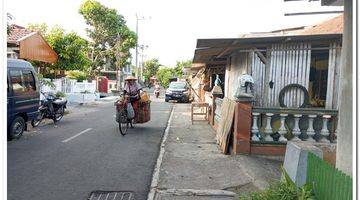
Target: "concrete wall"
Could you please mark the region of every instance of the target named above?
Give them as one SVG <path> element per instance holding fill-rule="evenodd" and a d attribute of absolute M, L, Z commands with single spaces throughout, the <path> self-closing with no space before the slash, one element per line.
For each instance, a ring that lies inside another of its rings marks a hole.
<path fill-rule="evenodd" d="M 353 65 L 352 60 L 352 44 L 353 46 L 352 35 L 353 31 L 352 26 L 352 1 L 344 1 L 344 26 L 342 50 L 342 54 L 340 68 L 340 84 L 339 89 L 340 93 L 339 97 L 339 118 L 338 129 L 337 152 L 336 167 L 352 177 L 352 141 L 353 128 L 352 120 L 353 108 L 352 103 L 353 98 L 352 93 L 352 84 L 353 74 L 352 69 Z"/>

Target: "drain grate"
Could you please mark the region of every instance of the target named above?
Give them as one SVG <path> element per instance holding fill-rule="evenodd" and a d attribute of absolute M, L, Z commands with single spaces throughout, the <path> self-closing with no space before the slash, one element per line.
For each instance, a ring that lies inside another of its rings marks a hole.
<path fill-rule="evenodd" d="M 135 198 L 133 192 L 127 191 L 93 191 L 92 193 L 91 191 L 90 198 L 87 200 L 135 200 Z"/>

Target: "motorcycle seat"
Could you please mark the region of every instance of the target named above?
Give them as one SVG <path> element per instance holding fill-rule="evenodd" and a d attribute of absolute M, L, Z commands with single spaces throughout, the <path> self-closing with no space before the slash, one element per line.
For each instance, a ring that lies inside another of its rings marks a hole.
<path fill-rule="evenodd" d="M 57 99 L 52 103 L 59 105 L 63 105 L 67 103 L 67 100 L 62 98 L 58 99 Z"/>

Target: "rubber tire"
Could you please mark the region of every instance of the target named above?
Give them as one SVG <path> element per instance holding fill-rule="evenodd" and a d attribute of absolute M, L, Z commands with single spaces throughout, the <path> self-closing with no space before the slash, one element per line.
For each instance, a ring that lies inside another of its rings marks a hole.
<path fill-rule="evenodd" d="M 126 135 L 127 131 L 127 130 L 129 127 L 129 123 L 128 121 L 124 123 L 125 122 L 122 122 L 121 118 L 119 118 L 118 127 L 121 135 L 124 136 Z M 122 115 L 124 115 L 124 113 L 120 113 L 120 115 L 119 117 L 123 117 L 127 118 L 127 117 L 126 113 L 125 116 L 121 116 Z M 122 130 L 121 125 L 122 127 L 122 123 L 124 125 L 125 123 L 125 130 Z"/>
<path fill-rule="evenodd" d="M 54 123 L 55 123 L 59 121 L 63 118 L 65 112 L 65 108 L 63 106 L 60 108 L 58 109 L 62 109 L 61 117 L 58 119 L 57 120 L 55 115 L 53 119 Z"/>
<path fill-rule="evenodd" d="M 21 137 L 23 133 L 26 128 L 26 124 L 24 123 L 26 123 L 23 117 L 19 116 L 16 116 L 12 123 L 11 124 L 9 128 L 9 138 L 10 140 L 14 139 L 18 139 L 21 138 Z M 20 133 L 16 134 L 14 133 L 14 129 L 15 127 L 14 126 L 18 123 L 20 123 L 22 126 L 22 131 Z"/>
<path fill-rule="evenodd" d="M 37 124 L 36 125 L 34 120 L 31 121 L 31 125 L 34 127 L 36 127 L 40 124 L 44 117 L 44 113 L 40 113 L 39 115 L 43 115 L 39 123 Z"/>
<path fill-rule="evenodd" d="M 280 107 L 286 108 L 287 107 L 284 102 L 285 93 L 290 89 L 295 88 L 302 90 L 304 94 L 304 101 L 300 108 L 306 108 L 309 104 L 309 94 L 306 88 L 303 86 L 299 84 L 291 84 L 287 85 L 280 91 L 279 96 L 279 101 Z"/>
<path fill-rule="evenodd" d="M 165 98 L 165 102 L 169 102 L 169 99 L 167 98 Z"/>

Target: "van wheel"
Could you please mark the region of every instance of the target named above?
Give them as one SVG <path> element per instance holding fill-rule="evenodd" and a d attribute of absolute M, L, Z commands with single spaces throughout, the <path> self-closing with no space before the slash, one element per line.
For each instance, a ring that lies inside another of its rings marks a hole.
<path fill-rule="evenodd" d="M 26 123 L 25 125 L 25 121 L 22 116 L 17 116 L 13 121 L 10 127 L 9 131 L 9 135 L 10 139 L 19 139 L 22 135 L 25 129 Z"/>

